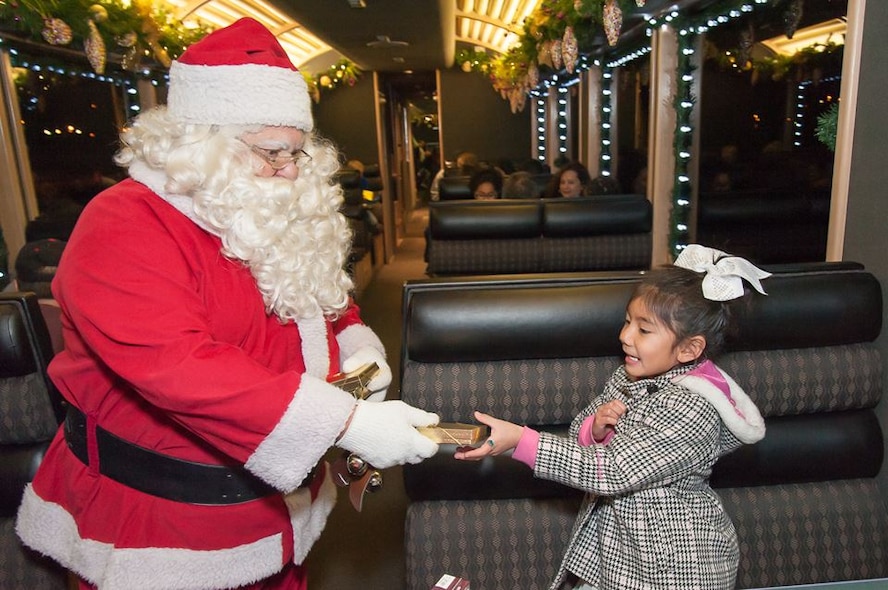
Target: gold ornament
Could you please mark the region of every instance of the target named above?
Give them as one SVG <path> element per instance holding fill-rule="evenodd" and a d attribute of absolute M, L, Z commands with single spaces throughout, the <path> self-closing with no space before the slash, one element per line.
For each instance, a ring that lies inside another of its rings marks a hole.
<path fill-rule="evenodd" d="M 539 82 L 539 71 L 537 65 L 531 62 L 528 67 L 527 75 L 527 79 L 528 85 L 532 88 L 536 87 Z"/>
<path fill-rule="evenodd" d="M 95 23 L 89 19 L 88 24 L 90 30 L 90 34 L 84 41 L 84 49 L 91 66 L 96 73 L 103 75 L 106 61 L 106 47 Z"/>
<path fill-rule="evenodd" d="M 791 0 L 783 16 L 784 24 L 784 32 L 787 38 L 792 39 L 800 23 L 803 13 L 803 0 Z"/>
<path fill-rule="evenodd" d="M 545 41 L 540 43 L 538 47 L 538 56 L 537 60 L 539 65 L 545 65 L 550 67 L 554 66 L 551 57 L 551 41 Z"/>
<path fill-rule="evenodd" d="M 526 96 L 522 87 L 514 87 L 509 90 L 508 96 L 511 112 L 514 114 L 523 110 L 526 102 Z"/>
<path fill-rule="evenodd" d="M 107 21 L 109 15 L 107 9 L 103 6 L 99 4 L 92 4 L 89 8 L 90 17 L 97 23 L 102 23 Z"/>
<path fill-rule="evenodd" d="M 562 56 L 565 67 L 568 73 L 573 74 L 578 57 L 578 43 L 572 26 L 567 26 L 562 41 Z"/>
<path fill-rule="evenodd" d="M 622 12 L 615 0 L 608 0 L 603 9 L 603 24 L 609 46 L 615 46 L 619 38 L 621 31 L 623 17 Z"/>
<path fill-rule="evenodd" d="M 44 27 L 41 33 L 45 41 L 50 44 L 61 46 L 69 44 L 72 39 L 72 31 L 69 25 L 63 20 L 59 18 L 48 18 L 44 20 Z"/>
<path fill-rule="evenodd" d="M 118 46 L 126 48 L 131 48 L 136 44 L 137 40 L 137 35 L 133 32 L 129 32 L 125 34 L 117 37 L 115 40 Z"/>
<path fill-rule="evenodd" d="M 562 41 L 559 39 L 551 41 L 550 50 L 551 59 L 554 69 L 559 70 L 561 69 L 563 61 L 562 46 Z"/>
<path fill-rule="evenodd" d="M 740 31 L 740 36 L 738 44 L 737 63 L 740 68 L 744 70 L 748 68 L 750 62 L 751 52 L 755 42 L 755 36 L 753 24 L 750 22 L 746 29 Z"/>
<path fill-rule="evenodd" d="M 124 70 L 135 72 L 138 68 L 140 64 L 140 59 L 141 53 L 136 45 L 132 47 L 128 48 L 121 58 L 121 66 Z"/>

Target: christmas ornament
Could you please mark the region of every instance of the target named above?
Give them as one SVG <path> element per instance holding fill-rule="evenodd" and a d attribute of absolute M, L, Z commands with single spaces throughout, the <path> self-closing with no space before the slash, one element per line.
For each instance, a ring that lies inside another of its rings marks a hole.
<path fill-rule="evenodd" d="M 89 8 L 90 17 L 97 23 L 102 23 L 108 20 L 108 13 L 107 9 L 103 6 L 99 4 L 92 4 Z"/>
<path fill-rule="evenodd" d="M 609 46 L 615 46 L 621 33 L 622 21 L 622 12 L 615 0 L 608 0 L 603 9 L 603 24 Z"/>
<path fill-rule="evenodd" d="M 88 24 L 90 30 L 90 34 L 84 41 L 84 49 L 90 64 L 95 72 L 99 74 L 104 74 L 106 59 L 106 50 L 104 42 L 95 23 L 89 19 Z"/>
<path fill-rule="evenodd" d="M 44 27 L 41 33 L 45 41 L 52 45 L 66 45 L 70 43 L 72 39 L 72 31 L 70 27 L 66 22 L 59 18 L 48 18 L 44 20 Z"/>
<path fill-rule="evenodd" d="M 753 46 L 755 42 L 754 28 L 751 21 L 746 28 L 740 32 L 740 38 L 738 44 L 737 64 L 741 69 L 746 69 L 750 62 L 751 52 Z"/>
<path fill-rule="evenodd" d="M 537 61 L 539 65 L 545 65 L 553 68 L 553 64 L 551 52 L 552 41 L 544 41 L 538 45 Z"/>
<path fill-rule="evenodd" d="M 590 16 L 590 7 L 587 1 L 581 0 L 575 0 L 574 4 L 574 8 L 576 12 L 581 18 L 585 18 Z"/>
<path fill-rule="evenodd" d="M 578 57 L 578 46 L 576 37 L 572 26 L 567 26 L 562 41 L 562 46 L 561 48 L 564 65 L 568 73 L 573 74 Z"/>
<path fill-rule="evenodd" d="M 536 64 L 532 63 L 528 67 L 527 76 L 527 80 L 529 87 L 533 88 L 537 86 L 539 82 L 539 70 Z"/>
<path fill-rule="evenodd" d="M 134 72 L 138 70 L 140 63 L 140 57 L 141 53 L 137 46 L 132 46 L 124 53 L 121 59 L 121 67 L 128 71 Z"/>
<path fill-rule="evenodd" d="M 800 23 L 803 13 L 803 0 L 792 0 L 788 5 L 783 17 L 784 23 L 784 32 L 787 38 L 792 39 Z"/>
<path fill-rule="evenodd" d="M 116 37 L 115 40 L 118 46 L 126 48 L 130 48 L 134 46 L 137 40 L 137 36 L 134 32 L 130 32 L 123 35 Z"/>
<path fill-rule="evenodd" d="M 563 61 L 562 46 L 562 42 L 559 38 L 551 42 L 550 49 L 550 54 L 553 68 L 557 70 L 561 69 Z"/>
<path fill-rule="evenodd" d="M 526 104 L 526 95 L 524 89 L 519 87 L 513 87 L 509 92 L 508 98 L 509 96 L 510 109 L 513 114 L 523 111 Z"/>

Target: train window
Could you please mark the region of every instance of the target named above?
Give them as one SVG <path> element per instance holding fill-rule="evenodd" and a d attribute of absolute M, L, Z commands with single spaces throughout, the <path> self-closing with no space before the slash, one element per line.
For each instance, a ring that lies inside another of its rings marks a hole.
<path fill-rule="evenodd" d="M 132 99 L 119 79 L 76 70 L 69 66 L 41 64 L 24 59 L 14 69 L 22 125 L 41 218 L 53 218 L 46 231 L 67 232 L 81 207 L 98 192 L 121 177 L 121 171 L 111 162 L 118 145 L 118 134 L 125 122 L 127 106 Z M 65 239 L 65 235 L 40 235 Z"/>
<path fill-rule="evenodd" d="M 698 240 L 766 264 L 825 260 L 833 153 L 817 136 L 818 119 L 840 100 L 846 1 L 821 0 L 805 3 L 803 12 L 793 10 L 799 3 L 785 3 L 708 32 L 703 40 L 705 60 L 702 66 L 699 99 L 700 137 Z M 741 200 L 747 215 L 759 210 L 757 219 L 726 218 L 739 213 Z M 768 227 L 782 228 L 783 247 L 775 247 L 774 237 L 780 232 L 768 233 Z"/>

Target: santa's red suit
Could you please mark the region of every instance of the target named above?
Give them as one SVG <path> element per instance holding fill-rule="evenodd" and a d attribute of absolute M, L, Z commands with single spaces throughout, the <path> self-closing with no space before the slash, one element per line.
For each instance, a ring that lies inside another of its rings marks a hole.
<path fill-rule="evenodd" d="M 341 359 L 368 345 L 382 351 L 380 339 L 360 321 L 354 305 L 334 321 L 319 320 L 284 323 L 269 313 L 248 267 L 221 254 L 221 241 L 143 184 L 128 179 L 99 195 L 87 206 L 67 246 L 53 288 L 63 312 L 65 350 L 51 362 L 50 375 L 68 401 L 86 416 L 88 466 L 69 449 L 62 431 L 55 438 L 32 485 L 26 490 L 16 529 L 26 544 L 56 559 L 81 577 L 108 589 L 188 588 L 229 588 L 267 578 L 289 563 L 300 563 L 322 530 L 336 495 L 329 478 L 315 473 L 312 486 L 302 482 L 339 435 L 355 403 L 350 395 L 325 383 L 329 375 L 338 371 Z M 173 501 L 138 491 L 100 474 L 94 434 L 96 425 L 131 443 L 173 457 L 211 465 L 244 465 L 250 473 L 281 492 L 247 502 L 207 505 Z"/>

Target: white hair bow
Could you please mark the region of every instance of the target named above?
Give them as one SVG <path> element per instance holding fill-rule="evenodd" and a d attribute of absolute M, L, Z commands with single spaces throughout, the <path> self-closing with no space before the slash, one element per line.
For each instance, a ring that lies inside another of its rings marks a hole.
<path fill-rule="evenodd" d="M 679 267 L 698 272 L 706 272 L 702 285 L 703 293 L 705 298 L 714 301 L 728 301 L 742 296 L 744 292 L 742 281 L 744 279 L 760 293 L 767 295 L 759 281 L 772 275 L 758 268 L 744 258 L 733 256 L 719 250 L 695 244 L 689 244 L 679 255 L 674 264 Z"/>

